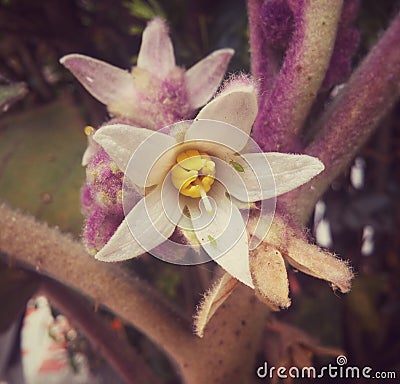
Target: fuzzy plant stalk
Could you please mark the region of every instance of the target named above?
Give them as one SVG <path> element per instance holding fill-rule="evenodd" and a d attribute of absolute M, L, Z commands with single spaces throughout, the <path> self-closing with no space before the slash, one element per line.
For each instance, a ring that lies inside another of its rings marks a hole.
<path fill-rule="evenodd" d="M 104 305 L 144 333 L 164 350 L 176 364 L 184 382 L 190 384 L 239 382 L 245 384 L 253 382 L 255 360 L 269 308 L 280 309 L 290 305 L 289 290 L 286 271 L 287 263 L 302 271 L 327 281 L 343 292 L 349 291 L 352 274 L 346 264 L 310 242 L 305 235 L 303 226 L 317 198 L 321 196 L 335 176 L 348 165 L 352 157 L 377 125 L 382 116 L 399 97 L 400 67 L 400 15 L 395 19 L 328 109 L 320 115 L 316 125 L 319 132 L 306 148 L 302 145 L 301 135 L 306 120 L 319 89 L 325 82 L 333 84 L 332 75 L 340 73 L 335 65 L 348 61 L 335 58 L 335 51 L 340 45 L 339 36 L 350 36 L 340 32 L 340 28 L 348 28 L 353 1 L 262 1 L 248 0 L 253 75 L 259 85 L 258 112 L 252 134 L 263 150 L 295 151 L 315 155 L 324 162 L 326 170 L 299 189 L 278 198 L 278 212 L 260 246 L 248 253 L 248 264 L 252 287 L 247 287 L 238 280 L 249 281 L 233 272 L 223 274 L 206 295 L 196 317 L 196 337 L 190 322 L 166 304 L 141 280 L 129 274 L 118 266 L 100 263 L 86 253 L 81 245 L 56 231 L 4 206 L 0 206 L 0 247 L 2 258 L 19 262 L 78 290 L 100 305 Z M 221 107 L 223 100 L 234 95 L 234 100 L 247 100 L 246 108 L 254 112 L 253 94 L 250 84 L 223 92 L 203 109 L 208 116 Z M 102 127 L 94 134 L 103 144 L 114 140 L 124 127 L 117 128 Z M 102 99 L 112 112 L 118 114 L 126 111 L 125 105 L 115 108 L 114 100 Z M 268 28 L 272 15 L 281 15 L 282 23 L 275 24 L 275 31 Z M 350 34 L 354 39 L 339 52 L 346 52 L 351 56 L 349 46 L 354 47 L 356 38 Z M 110 143 L 110 158 L 115 157 L 115 145 Z M 123 171 L 125 157 L 116 157 Z M 272 35 L 279 46 L 271 46 L 269 39 Z M 246 230 L 257 234 L 257 228 L 250 225 Z M 323 58 L 315 56 L 314 46 L 319 47 L 319 53 Z M 315 26 L 320 24 L 321 35 L 316 33 Z M 93 80 L 93 71 L 84 75 Z M 116 250 L 110 245 L 111 254 Z"/>
<path fill-rule="evenodd" d="M 306 221 L 318 199 L 336 177 L 345 169 L 361 147 L 370 136 L 381 120 L 390 110 L 398 99 L 400 92 L 400 16 L 397 16 L 379 42 L 359 66 L 336 98 L 315 124 L 318 133 L 314 140 L 305 148 L 305 152 L 321 159 L 325 165 L 325 171 L 313 181 L 313 189 L 301 188 L 285 196 L 284 203 L 291 207 L 291 211 L 302 221 Z M 296 204 L 290 202 L 294 199 Z"/>
<path fill-rule="evenodd" d="M 258 29 L 250 41 L 255 45 L 251 45 L 253 75 L 260 79 L 261 87 L 260 92 L 263 96 L 259 114 L 253 128 L 253 136 L 263 149 L 287 152 L 300 151 L 301 147 L 300 139 L 298 134 L 302 128 L 311 106 L 316 98 L 329 65 L 334 46 L 336 34 L 340 18 L 343 0 L 302 1 L 290 1 L 274 0 L 270 1 L 250 0 L 249 5 L 250 23 L 255 25 L 251 29 Z M 271 81 L 271 70 L 264 64 L 267 49 L 271 50 L 284 43 L 288 45 L 280 70 Z M 277 19 L 279 13 L 281 20 Z M 264 31 L 260 26 L 264 25 Z"/>

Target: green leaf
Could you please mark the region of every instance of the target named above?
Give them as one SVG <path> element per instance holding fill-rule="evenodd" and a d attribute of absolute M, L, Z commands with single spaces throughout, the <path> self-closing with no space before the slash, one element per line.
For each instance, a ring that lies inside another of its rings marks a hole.
<path fill-rule="evenodd" d="M 81 165 L 81 158 L 86 146 L 86 138 L 83 132 L 84 123 L 76 107 L 68 100 L 60 100 L 42 107 L 36 108 L 17 114 L 9 114 L 1 119 L 0 138 L 0 200 L 4 200 L 13 206 L 29 212 L 52 225 L 57 225 L 63 230 L 77 234 L 81 232 L 82 220 L 80 209 L 80 189 L 84 180 L 84 169 Z"/>

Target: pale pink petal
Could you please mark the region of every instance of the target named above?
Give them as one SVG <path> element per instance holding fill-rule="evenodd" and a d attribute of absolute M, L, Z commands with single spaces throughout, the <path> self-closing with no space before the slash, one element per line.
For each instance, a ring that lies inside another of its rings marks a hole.
<path fill-rule="evenodd" d="M 218 174 L 219 179 L 226 187 L 229 193 L 240 201 L 247 202 L 253 202 L 274 197 L 276 195 L 274 178 L 270 167 L 266 157 L 263 153 L 255 153 L 249 160 L 247 155 L 234 155 L 229 158 L 223 166 L 218 166 L 220 171 Z"/>
<path fill-rule="evenodd" d="M 125 172 L 132 182 L 141 187 L 153 185 L 162 180 L 165 170 L 162 166 L 167 162 L 167 170 L 172 161 L 175 161 L 174 154 L 167 151 L 176 144 L 176 140 L 168 135 L 143 128 L 139 128 L 128 125 L 120 124 L 113 124 L 115 125 L 104 126 L 97 130 L 93 137 L 95 141 L 101 145 L 115 162 L 121 170 Z M 156 167 L 152 167 L 160 160 L 161 165 Z M 154 168 L 149 179 L 149 173 Z M 164 152 L 168 153 L 163 157 Z M 166 157 L 171 160 L 167 161 Z M 130 163 L 131 157 L 133 161 Z"/>
<path fill-rule="evenodd" d="M 251 167 L 261 185 L 262 199 L 278 196 L 296 188 L 304 184 L 324 170 L 324 164 L 317 158 L 306 155 L 301 155 L 281 153 L 254 153 L 242 155 Z M 244 180 L 249 190 L 251 186 L 247 184 L 247 180 Z M 269 165 L 270 169 L 266 167 L 266 160 Z M 271 180 L 271 170 L 274 182 Z"/>
<path fill-rule="evenodd" d="M 215 51 L 197 63 L 186 72 L 186 79 L 189 98 L 191 106 L 195 109 L 205 105 L 216 92 L 223 78 L 229 62 L 235 51 L 231 49 L 223 49 Z"/>
<path fill-rule="evenodd" d="M 230 90 L 219 95 L 205 106 L 198 114 L 197 119 L 206 119 L 223 121 L 240 129 L 248 135 L 249 135 L 258 112 L 257 96 L 253 86 L 249 85 L 250 86 L 241 86 Z"/>
<path fill-rule="evenodd" d="M 135 100 L 136 94 L 132 77 L 129 72 L 99 60 L 86 56 L 78 54 L 69 54 L 60 59 L 60 63 L 70 70 L 73 74 L 89 92 L 98 100 L 107 106 L 121 102 L 121 100 Z"/>
<path fill-rule="evenodd" d="M 129 228 L 127 219 L 132 215 L 132 210 L 119 226 L 116 231 L 110 239 L 105 245 L 95 256 L 96 259 L 107 262 L 116 262 L 125 260 L 130 259 L 136 257 L 145 253 L 146 251 L 134 238 Z"/>
<path fill-rule="evenodd" d="M 134 237 L 140 245 L 148 251 L 150 251 L 168 239 L 173 233 L 182 215 L 181 209 L 176 200 L 176 191 L 171 185 L 158 186 L 135 206 L 127 217 L 128 225 Z"/>
<path fill-rule="evenodd" d="M 238 152 L 244 148 L 247 143 L 249 138 L 247 134 L 234 126 L 218 120 L 212 120 L 196 119 L 187 130 L 185 136 L 185 142 L 195 141 L 194 142 L 195 147 L 212 155 L 225 159 L 233 153 Z"/>
<path fill-rule="evenodd" d="M 204 209 L 204 206 L 198 207 L 198 201 L 193 199 L 193 204 L 188 204 L 194 230 L 199 241 L 209 256 L 216 262 L 226 271 L 241 282 L 253 288 L 249 267 L 249 255 L 247 234 L 242 216 L 239 210 L 229 199 L 225 194 L 225 189 L 217 182 L 215 182 L 209 194 L 214 199 L 216 206 L 214 205 L 215 211 L 211 214 Z"/>
<path fill-rule="evenodd" d="M 227 192 L 235 198 L 243 202 L 248 202 L 261 200 L 259 198 L 255 199 L 252 199 L 253 193 L 248 191 L 247 184 L 244 182 L 247 181 L 244 177 L 244 173 L 252 173 L 251 169 L 246 168 L 246 163 L 239 155 L 237 156 L 231 155 L 227 161 L 216 158 L 212 159 L 216 166 L 216 176 L 219 182 L 223 184 L 226 188 Z M 244 169 L 244 172 L 240 172 L 240 170 Z"/>
<path fill-rule="evenodd" d="M 141 46 L 138 57 L 137 65 L 141 68 L 145 69 L 160 78 L 165 78 L 168 74 L 175 66 L 175 60 L 173 48 L 171 41 L 169 37 L 168 29 L 165 23 L 162 19 L 156 18 L 149 22 L 143 33 Z"/>
<path fill-rule="evenodd" d="M 140 187 L 149 187 L 157 184 L 161 184 L 169 172 L 176 163 L 176 159 L 179 151 L 180 151 L 176 145 L 176 139 L 170 136 L 153 130 L 153 134 L 144 139 L 135 150 L 127 167 L 125 173 L 126 175 L 132 182 Z"/>
<path fill-rule="evenodd" d="M 134 207 L 128 214 L 109 241 L 95 256 L 96 259 L 107 262 L 114 262 L 121 261 L 133 258 L 150 251 L 162 243 L 171 236 L 181 216 L 181 211 L 178 204 L 173 209 L 174 196 L 173 192 L 164 191 L 161 197 L 161 187 L 158 187 L 137 203 Z M 162 207 L 165 203 L 169 207 L 168 216 Z"/>
<path fill-rule="evenodd" d="M 239 164 L 242 172 L 238 172 L 245 186 L 237 183 L 236 179 L 230 176 L 229 170 L 225 170 L 220 176 L 220 180 L 225 183 L 228 190 L 233 196 L 242 201 L 251 202 L 267 199 L 283 194 L 304 184 L 321 172 L 324 168 L 323 164 L 316 158 L 305 155 L 298 155 L 279 153 L 250 153 L 252 154 L 236 155 L 231 157 L 230 164 Z"/>

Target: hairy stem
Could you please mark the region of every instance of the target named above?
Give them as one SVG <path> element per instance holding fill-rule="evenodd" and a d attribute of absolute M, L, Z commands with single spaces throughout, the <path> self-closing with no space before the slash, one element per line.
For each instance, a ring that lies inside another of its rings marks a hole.
<path fill-rule="evenodd" d="M 262 30 L 261 9 L 264 0 L 248 0 L 247 8 L 248 8 L 249 29 L 251 61 L 251 72 L 255 79 L 257 79 L 259 83 L 259 89 L 260 99 L 264 98 L 267 92 L 272 86 L 274 79 L 279 70 L 277 60 L 274 60 L 274 54 L 268 46 L 268 43 L 265 38 Z"/>
<path fill-rule="evenodd" d="M 306 185 L 282 197 L 282 201 L 299 220 L 304 222 L 311 212 L 316 202 L 332 182 L 349 164 L 352 159 L 377 126 L 380 121 L 392 107 L 400 95 L 400 13 L 388 29 L 351 77 L 348 83 L 318 122 L 317 127 L 319 133 L 313 142 L 306 148 L 305 153 L 319 158 L 325 165 L 325 171 Z"/>
<path fill-rule="evenodd" d="M 111 365 L 127 383 L 143 384 L 148 383 L 157 384 L 161 382 L 148 367 L 143 359 L 133 348 L 125 338 L 121 337 L 111 328 L 110 324 L 105 323 L 104 319 L 100 317 L 98 313 L 94 312 L 93 308 L 83 297 L 55 281 L 51 279 L 44 277 L 41 283 L 41 288 L 43 292 L 50 300 L 53 305 L 71 319 L 80 331 L 84 333 L 94 347 Z"/>
<path fill-rule="evenodd" d="M 343 0 L 299 0 L 292 8 L 294 15 L 295 30 L 291 40 L 291 44 L 286 54 L 281 70 L 265 103 L 260 105 L 260 111 L 253 129 L 253 136 L 264 151 L 298 151 L 300 147 L 298 134 L 301 130 L 310 109 L 325 76 L 334 46 L 337 28 L 340 17 Z"/>
<path fill-rule="evenodd" d="M 9 260 L 19 262 L 41 274 L 49 276 L 76 289 L 91 298 L 98 305 L 105 305 L 121 318 L 129 322 L 148 336 L 178 362 L 182 362 L 189 344 L 193 338 L 190 327 L 190 323 L 171 308 L 154 292 L 150 290 L 147 284 L 118 266 L 102 263 L 88 255 L 81 244 L 62 234 L 57 230 L 37 221 L 33 218 L 12 210 L 4 204 L 0 206 L 0 251 L 8 256 Z"/>

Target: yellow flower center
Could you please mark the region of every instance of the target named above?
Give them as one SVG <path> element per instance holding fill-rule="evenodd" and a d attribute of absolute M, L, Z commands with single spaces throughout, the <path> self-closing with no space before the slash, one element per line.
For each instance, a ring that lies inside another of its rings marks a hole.
<path fill-rule="evenodd" d="M 206 194 L 211 189 L 211 185 L 214 183 L 215 169 L 215 163 L 212 161 L 207 153 L 201 153 L 197 150 L 191 149 L 182 152 L 177 156 L 176 163 L 171 172 L 172 183 L 179 191 L 183 195 L 194 198 L 206 198 Z"/>

